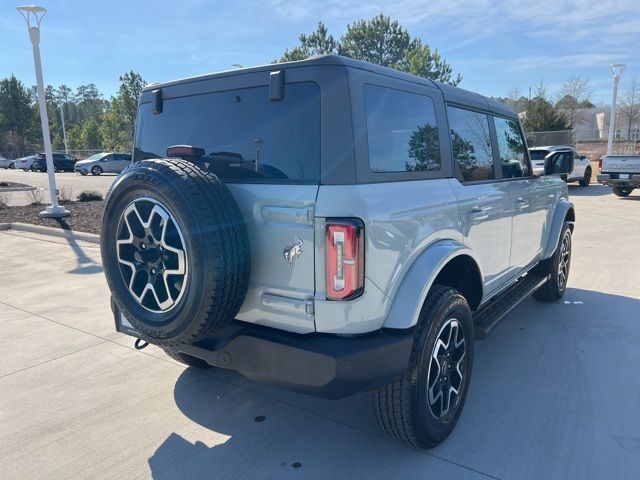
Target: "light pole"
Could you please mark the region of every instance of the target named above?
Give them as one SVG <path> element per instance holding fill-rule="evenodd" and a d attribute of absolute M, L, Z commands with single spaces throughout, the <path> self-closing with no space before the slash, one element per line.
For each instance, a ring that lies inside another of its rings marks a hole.
<path fill-rule="evenodd" d="M 611 155 L 613 150 L 613 141 L 615 134 L 616 113 L 617 93 L 618 86 L 620 78 L 626 65 L 624 64 L 612 64 L 610 66 L 613 76 L 613 85 L 614 83 L 612 102 L 611 106 L 610 121 L 607 148 L 607 155 Z"/>
<path fill-rule="evenodd" d="M 65 103 L 64 102 L 59 105 L 61 116 L 61 121 L 63 133 L 63 139 L 65 148 L 65 152 L 68 156 L 68 147 L 66 133 L 65 125 L 64 112 L 64 107 Z"/>
<path fill-rule="evenodd" d="M 19 6 L 17 9 L 27 23 L 30 39 L 32 44 L 37 86 L 38 99 L 46 160 L 49 186 L 51 201 L 51 205 L 39 214 L 42 217 L 53 217 L 58 218 L 68 216 L 70 212 L 58 204 L 57 190 L 54 172 L 54 167 L 46 103 L 39 45 L 40 43 L 40 24 L 43 17 L 47 11 L 45 8 L 37 6 Z"/>

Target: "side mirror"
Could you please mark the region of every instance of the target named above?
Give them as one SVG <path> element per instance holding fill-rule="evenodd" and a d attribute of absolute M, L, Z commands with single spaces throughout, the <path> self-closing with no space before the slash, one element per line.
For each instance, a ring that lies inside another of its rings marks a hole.
<path fill-rule="evenodd" d="M 545 169 L 545 175 L 565 175 L 570 173 L 573 169 L 573 160 L 571 155 L 564 152 L 549 153 L 545 158 L 544 171 Z"/>
<path fill-rule="evenodd" d="M 582 160 L 587 160 L 587 157 L 585 155 L 581 155 L 580 158 Z"/>

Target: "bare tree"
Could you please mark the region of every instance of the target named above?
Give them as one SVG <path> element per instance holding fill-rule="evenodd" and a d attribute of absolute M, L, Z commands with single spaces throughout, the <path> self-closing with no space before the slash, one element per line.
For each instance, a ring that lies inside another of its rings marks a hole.
<path fill-rule="evenodd" d="M 640 84 L 636 76 L 632 77 L 629 85 L 625 90 L 621 100 L 621 105 L 620 116 L 625 119 L 627 126 L 627 139 L 631 139 L 631 130 L 640 120 Z"/>
<path fill-rule="evenodd" d="M 585 121 L 579 113 L 578 109 L 590 103 L 591 91 L 588 84 L 590 79 L 576 75 L 569 78 L 569 80 L 562 85 L 560 92 L 560 99 L 557 103 L 557 107 L 565 111 L 574 129 Z"/>

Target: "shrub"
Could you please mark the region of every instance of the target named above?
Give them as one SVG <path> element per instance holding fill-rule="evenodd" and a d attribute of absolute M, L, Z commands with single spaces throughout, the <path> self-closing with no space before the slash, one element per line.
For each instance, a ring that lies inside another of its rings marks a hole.
<path fill-rule="evenodd" d="M 43 190 L 39 189 L 36 189 L 28 191 L 27 190 L 26 195 L 28 200 L 31 205 L 42 205 L 44 202 L 44 195 Z"/>
<path fill-rule="evenodd" d="M 74 197 L 75 197 L 75 193 L 73 188 L 69 186 L 62 186 L 58 188 L 58 197 L 60 202 L 63 203 L 67 203 L 73 201 Z"/>
<path fill-rule="evenodd" d="M 100 192 L 88 190 L 85 190 L 79 194 L 77 198 L 79 202 L 96 201 L 101 201 L 103 200 L 103 196 Z"/>

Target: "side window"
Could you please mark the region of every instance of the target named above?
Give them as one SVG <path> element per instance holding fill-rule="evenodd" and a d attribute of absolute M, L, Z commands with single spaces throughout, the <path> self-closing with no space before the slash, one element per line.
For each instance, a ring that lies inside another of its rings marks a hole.
<path fill-rule="evenodd" d="M 374 172 L 436 171 L 441 169 L 440 145 L 434 104 L 431 98 L 426 96 L 372 85 L 364 85 L 364 93 L 370 169 Z"/>
<path fill-rule="evenodd" d="M 527 160 L 525 145 L 520 129 L 517 122 L 498 117 L 494 117 L 502 174 L 502 178 L 516 178 L 527 177 L 531 175 L 529 164 Z"/>
<path fill-rule="evenodd" d="M 449 106 L 447 110 L 454 158 L 462 177 L 463 181 L 481 181 L 495 179 L 495 175 L 488 115 L 472 111 Z"/>

